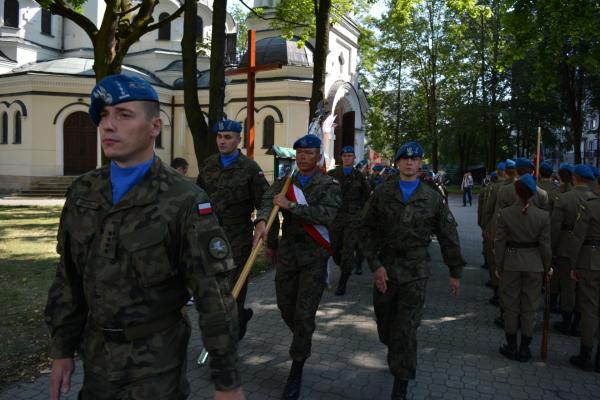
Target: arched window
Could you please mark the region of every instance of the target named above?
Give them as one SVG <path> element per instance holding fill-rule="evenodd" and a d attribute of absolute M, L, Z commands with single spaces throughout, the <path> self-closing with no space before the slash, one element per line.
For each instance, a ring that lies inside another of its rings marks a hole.
<path fill-rule="evenodd" d="M 8 142 L 8 115 L 5 111 L 2 115 L 2 122 L 1 129 L 2 127 L 0 139 L 0 144 L 7 144 Z"/>
<path fill-rule="evenodd" d="M 18 0 L 5 0 L 4 9 L 4 26 L 18 28 L 19 24 L 19 5 Z"/>
<path fill-rule="evenodd" d="M 196 35 L 196 41 L 202 43 L 204 38 L 203 32 L 204 26 L 202 18 L 198 16 L 197 18 Z"/>
<path fill-rule="evenodd" d="M 267 116 L 263 122 L 263 141 L 262 148 L 271 148 L 274 144 L 274 132 L 275 122 L 273 116 Z"/>
<path fill-rule="evenodd" d="M 170 22 L 158 28 L 158 40 L 170 40 L 171 38 L 171 27 Z M 164 12 L 159 15 L 159 22 L 169 17 L 168 13 Z"/>
<path fill-rule="evenodd" d="M 21 117 L 21 113 L 22 112 L 18 111 L 15 113 L 14 130 L 14 139 L 13 143 L 16 144 L 21 144 L 21 124 L 22 126 Z"/>
<path fill-rule="evenodd" d="M 52 33 L 52 15 L 49 10 L 43 9 L 42 8 L 41 19 L 41 32 L 42 34 L 51 35 Z"/>

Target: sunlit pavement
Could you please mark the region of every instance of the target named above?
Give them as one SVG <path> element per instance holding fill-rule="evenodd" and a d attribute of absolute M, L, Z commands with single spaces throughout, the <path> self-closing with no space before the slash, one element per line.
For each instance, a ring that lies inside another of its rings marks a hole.
<path fill-rule="evenodd" d="M 580 372 L 569 365 L 568 358 L 579 350 L 578 339 L 551 332 L 548 363 L 542 362 L 539 356 L 541 330 L 537 329 L 532 347 L 534 358 L 529 364 L 505 360 L 497 351 L 504 339 L 504 334 L 492 324 L 499 311 L 487 303 L 492 291 L 483 285 L 489 276 L 482 268 L 480 232 L 476 222 L 476 207 L 463 207 L 460 197 L 452 197 L 450 203 L 458 223 L 463 253 L 468 263 L 464 272 L 460 297 L 456 300 L 451 296 L 445 267 L 436 243 L 431 248 L 433 277 L 429 280 L 425 314 L 419 333 L 419 354 L 417 378 L 409 387 L 411 399 L 597 399 L 600 392 L 600 374 Z M 302 399 L 387 399 L 391 391 L 392 378 L 387 369 L 385 348 L 378 340 L 372 311 L 370 274 L 366 271 L 362 276 L 351 276 L 346 296 L 338 297 L 328 290 L 324 295 L 318 315 L 312 355 L 305 365 L 302 392 Z M 245 393 L 249 399 L 279 399 L 291 364 L 287 351 L 292 336 L 278 314 L 274 292 L 274 273 L 270 272 L 251 282 L 247 304 L 255 310 L 245 338 L 240 347 L 240 365 Z M 208 367 L 195 366 L 200 346 L 200 335 L 195 331 L 189 348 L 188 375 L 191 385 L 193 399 L 212 399 Z M 49 376 L 45 375 L 32 383 L 12 386 L 0 395 L 0 399 L 48 399 Z M 75 375 L 72 393 L 66 398 L 74 399 L 82 380 L 80 364 Z"/>

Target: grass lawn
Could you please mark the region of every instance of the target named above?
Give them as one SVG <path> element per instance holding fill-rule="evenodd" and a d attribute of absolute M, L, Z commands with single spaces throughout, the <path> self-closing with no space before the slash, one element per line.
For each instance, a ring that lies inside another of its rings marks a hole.
<path fill-rule="evenodd" d="M 43 312 L 46 301 L 48 289 L 53 279 L 57 259 L 56 248 L 56 237 L 61 207 L 26 207 L 0 206 L 0 313 L 3 321 L 0 325 L 0 387 L 16 380 L 33 378 L 38 375 L 40 370 L 46 368 L 48 360 L 47 347 L 47 330 L 43 318 Z"/>
<path fill-rule="evenodd" d="M 56 239 L 61 207 L 0 206 L 0 314 L 2 318 L 0 325 L 0 389 L 13 381 L 36 378 L 40 371 L 48 368 L 48 334 L 43 315 L 49 287 L 54 277 L 56 263 L 58 259 L 56 252 Z M 262 251 L 255 262 L 251 276 L 257 276 L 272 268 Z"/>

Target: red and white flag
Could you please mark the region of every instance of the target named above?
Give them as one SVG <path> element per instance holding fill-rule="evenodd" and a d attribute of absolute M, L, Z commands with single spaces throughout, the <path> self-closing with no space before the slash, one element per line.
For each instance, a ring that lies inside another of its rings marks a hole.
<path fill-rule="evenodd" d="M 199 215 L 207 215 L 212 213 L 212 207 L 210 203 L 201 203 L 197 204 L 197 210 Z"/>
<path fill-rule="evenodd" d="M 313 224 L 302 222 L 303 227 L 308 234 L 332 256 L 333 252 L 331 246 L 329 233 L 326 227 L 322 225 Z M 294 201 L 301 205 L 308 205 L 303 192 L 299 187 L 294 184 L 291 184 L 288 189 L 286 196 L 289 200 Z"/>

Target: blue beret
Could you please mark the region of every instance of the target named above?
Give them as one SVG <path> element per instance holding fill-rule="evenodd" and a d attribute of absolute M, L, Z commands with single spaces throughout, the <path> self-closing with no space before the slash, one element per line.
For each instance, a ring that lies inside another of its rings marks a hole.
<path fill-rule="evenodd" d="M 355 154 L 354 147 L 352 146 L 346 146 L 342 147 L 340 154 L 351 153 L 351 154 Z"/>
<path fill-rule="evenodd" d="M 561 163 L 559 167 L 559 171 L 561 170 L 565 170 L 572 174 L 574 169 L 572 165 L 568 163 Z"/>
<path fill-rule="evenodd" d="M 490 177 L 497 177 L 498 175 L 496 171 L 492 171 L 490 174 Z"/>
<path fill-rule="evenodd" d="M 553 171 L 553 165 L 548 162 L 544 161 L 540 163 L 540 170 L 541 170 L 552 173 Z"/>
<path fill-rule="evenodd" d="M 241 133 L 242 129 L 242 126 L 240 122 L 233 120 L 223 119 L 213 125 L 213 133 L 218 134 L 216 133 L 223 132 L 232 132 Z"/>
<path fill-rule="evenodd" d="M 591 168 L 595 178 L 596 178 L 600 177 L 600 170 L 599 168 L 594 166 L 590 166 L 590 168 Z"/>
<path fill-rule="evenodd" d="M 506 163 L 503 161 L 502 161 L 497 164 L 497 170 L 500 171 L 504 171 L 506 167 Z"/>
<path fill-rule="evenodd" d="M 521 176 L 519 180 L 530 190 L 532 194 L 535 194 L 537 190 L 536 186 L 536 181 L 534 177 L 530 174 L 525 174 Z"/>
<path fill-rule="evenodd" d="M 384 166 L 382 165 L 376 165 L 372 167 L 372 170 L 376 172 L 381 172 L 384 168 Z"/>
<path fill-rule="evenodd" d="M 103 108 L 108 105 L 115 105 L 126 102 L 135 101 L 152 101 L 157 102 L 159 101 L 157 93 L 149 83 L 137 77 L 120 74 L 107 76 L 95 85 L 91 93 L 91 103 L 89 109 L 90 116 L 95 125 L 98 126 L 101 119 L 100 114 Z"/>
<path fill-rule="evenodd" d="M 576 164 L 574 168 L 573 173 L 585 179 L 592 180 L 594 179 L 594 174 L 592 170 L 588 165 L 582 164 Z"/>
<path fill-rule="evenodd" d="M 418 143 L 414 141 L 410 141 L 401 146 L 397 152 L 394 161 L 396 161 L 401 158 L 410 158 L 417 157 L 422 158 L 424 153 L 422 146 Z"/>
<path fill-rule="evenodd" d="M 321 141 L 320 138 L 315 135 L 309 134 L 306 135 L 296 140 L 293 145 L 293 149 L 304 148 L 316 148 L 320 149 L 321 145 Z"/>
<path fill-rule="evenodd" d="M 511 159 L 507 159 L 505 162 L 505 168 L 508 169 L 515 169 L 516 167 L 516 162 Z"/>
<path fill-rule="evenodd" d="M 361 168 L 367 165 L 368 163 L 368 161 L 366 160 L 361 160 L 361 161 L 357 163 L 356 167 L 359 168 Z"/>
<path fill-rule="evenodd" d="M 532 161 L 527 158 L 522 157 L 518 157 L 515 163 L 515 167 L 518 168 L 534 168 L 534 163 L 533 165 Z"/>

